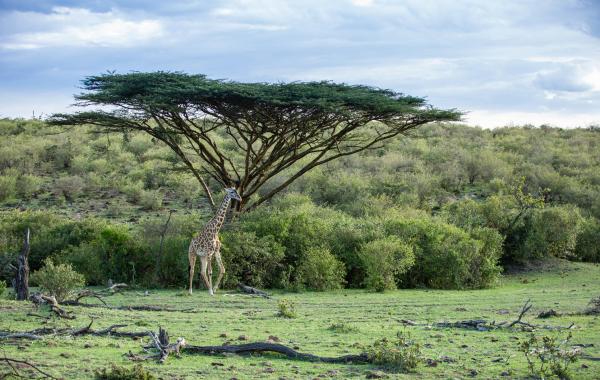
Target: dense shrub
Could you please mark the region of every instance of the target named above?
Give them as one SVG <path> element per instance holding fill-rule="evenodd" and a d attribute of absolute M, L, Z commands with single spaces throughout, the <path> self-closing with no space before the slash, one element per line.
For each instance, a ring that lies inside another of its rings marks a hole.
<path fill-rule="evenodd" d="M 43 183 L 42 179 L 36 176 L 32 175 L 22 175 L 17 178 L 16 183 L 16 192 L 21 198 L 28 199 L 33 195 L 39 191 Z"/>
<path fill-rule="evenodd" d="M 55 194 L 64 196 L 67 201 L 72 201 L 81 194 L 84 188 L 85 184 L 83 180 L 80 176 L 66 176 L 57 179 L 54 185 L 54 190 Z"/>
<path fill-rule="evenodd" d="M 21 249 L 25 230 L 30 228 L 30 248 L 29 263 L 32 271 L 40 268 L 44 259 L 54 255 L 72 246 L 78 246 L 84 242 L 92 240 L 107 223 L 98 219 L 92 218 L 76 220 L 45 211 L 5 211 L 0 213 L 0 253 L 4 253 L 8 256 L 15 257 Z"/>
<path fill-rule="evenodd" d="M 293 281 L 293 288 L 300 290 L 306 289 L 320 291 L 338 289 L 343 287 L 345 273 L 344 266 L 327 248 L 319 247 L 311 247 L 305 253 L 295 269 L 295 277 Z"/>
<path fill-rule="evenodd" d="M 162 206 L 163 198 L 163 193 L 159 190 L 145 190 L 140 193 L 139 203 L 143 209 L 148 210 L 158 210 Z"/>
<path fill-rule="evenodd" d="M 382 239 L 374 240 L 367 243 L 362 246 L 359 252 L 366 274 L 364 284 L 366 288 L 378 291 L 391 290 L 396 289 L 400 276 L 410 269 L 413 264 L 415 259 L 412 247 L 396 237 L 390 237 Z"/>
<path fill-rule="evenodd" d="M 113 364 L 112 364 L 110 368 L 105 368 L 95 371 L 95 379 L 98 380 L 155 380 L 156 378 L 151 372 L 143 368 L 141 364 L 138 364 L 130 368 Z"/>
<path fill-rule="evenodd" d="M 85 286 L 85 280 L 84 276 L 74 270 L 70 264 L 61 264 L 55 265 L 51 258 L 44 260 L 44 266 L 39 270 L 32 273 L 31 281 L 39 286 L 42 292 L 55 297 L 59 303 L 66 299 L 75 289 Z"/>
<path fill-rule="evenodd" d="M 574 252 L 577 259 L 583 261 L 600 263 L 600 223 L 597 219 L 591 218 L 587 218 L 582 223 L 577 239 Z"/>
<path fill-rule="evenodd" d="M 16 194 L 16 186 L 17 180 L 16 176 L 12 175 L 0 175 L 0 201 L 4 201 L 13 198 Z"/>
<path fill-rule="evenodd" d="M 258 238 L 253 232 L 237 231 L 228 231 L 221 234 L 221 238 L 222 246 L 221 250 L 226 272 L 224 286 L 235 287 L 239 282 L 257 287 L 274 287 L 279 285 L 281 279 L 276 275 L 282 271 L 281 263 L 284 257 L 284 247 L 277 243 L 272 236 L 265 236 Z"/>
<path fill-rule="evenodd" d="M 538 259 L 551 256 L 564 258 L 572 256 L 574 253 L 577 236 L 582 219 L 578 210 L 571 207 L 561 207 L 550 207 L 537 210 L 525 219 L 522 231 L 524 238 L 521 243 L 516 252 L 516 257 L 521 260 L 534 259 Z"/>
<path fill-rule="evenodd" d="M 403 285 L 408 286 L 422 286 L 446 289 L 476 288 L 487 287 L 494 283 L 500 272 L 500 268 L 497 264 L 501 251 L 501 243 L 500 239 L 487 236 L 485 244 L 465 231 L 436 219 L 430 218 L 415 219 L 399 217 L 389 217 L 385 222 L 385 228 L 388 233 L 395 235 L 412 245 L 415 255 L 415 264 L 406 274 L 403 279 Z"/>
<path fill-rule="evenodd" d="M 7 286 L 5 281 L 4 280 L 0 280 L 0 298 L 3 298 L 6 291 Z"/>

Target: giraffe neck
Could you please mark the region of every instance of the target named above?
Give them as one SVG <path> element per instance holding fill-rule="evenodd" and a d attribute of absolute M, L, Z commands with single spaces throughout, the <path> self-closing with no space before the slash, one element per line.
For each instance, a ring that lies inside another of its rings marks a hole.
<path fill-rule="evenodd" d="M 231 197 L 227 194 L 223 200 L 220 206 L 215 215 L 208 223 L 214 228 L 215 234 L 219 231 L 224 221 L 231 199 Z"/>

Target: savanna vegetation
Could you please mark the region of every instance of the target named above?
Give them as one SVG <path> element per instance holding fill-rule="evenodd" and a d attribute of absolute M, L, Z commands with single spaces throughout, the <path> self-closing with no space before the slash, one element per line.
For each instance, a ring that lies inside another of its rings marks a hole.
<path fill-rule="evenodd" d="M 51 375 L 72 378 L 120 379 L 183 378 L 283 378 L 293 377 L 372 378 L 386 377 L 575 378 L 593 379 L 598 372 L 600 271 L 597 264 L 600 260 L 600 176 L 600 133 L 596 128 L 564 130 L 554 128 L 512 127 L 489 130 L 441 123 L 429 124 L 388 140 L 385 146 L 338 158 L 305 173 L 258 207 L 234 215 L 221 232 L 222 252 L 227 270 L 222 296 L 210 298 L 202 291 L 191 297 L 181 290 L 187 282 L 187 248 L 191 237 L 213 213 L 213 208 L 195 174 L 180 164 L 182 159 L 160 140 L 142 131 L 113 131 L 88 127 L 52 126 L 41 120 L 0 120 L 0 337 L 5 357 L 31 363 Z M 299 351 L 328 356 L 363 353 L 370 364 L 335 364 L 289 361 L 277 355 L 212 357 L 186 354 L 163 365 L 148 361 L 134 366 L 130 361 L 140 359 L 140 341 L 122 337 L 92 334 L 119 324 L 142 335 L 161 326 L 192 344 L 213 345 L 262 342 L 280 343 Z M 14 267 L 27 227 L 31 233 L 30 247 L 31 285 L 60 301 L 65 311 L 60 319 L 50 305 L 32 309 L 31 303 L 10 300 Z M 94 308 L 68 303 L 85 283 L 100 292 L 109 280 L 128 283 L 133 289 L 100 300 L 86 299 Z M 306 162 L 298 162 L 264 183 L 253 197 L 255 202 L 282 185 Z M 239 282 L 270 290 L 272 299 L 253 298 L 230 291 Z M 56 332 L 39 340 L 8 339 L 13 331 Z M 41 376 L 35 369 L 19 362 L 11 362 L 20 375 Z M 224 184 L 209 176 L 205 183 L 217 199 Z M 225 147 L 228 138 L 215 129 L 210 137 Z M 14 370 L 0 358 L 0 374 L 9 376 Z M 521 320 L 522 304 L 529 298 L 534 305 Z M 540 321 L 534 316 L 551 310 L 552 319 Z M 496 321 L 517 321 L 525 323 L 509 327 Z M 133 310 L 151 304 L 150 310 Z"/>
<path fill-rule="evenodd" d="M 267 204 L 234 217 L 222 232 L 223 254 L 227 269 L 225 284 L 227 288 L 241 282 L 258 287 L 319 290 L 365 287 L 376 290 L 418 287 L 461 289 L 490 287 L 497 283 L 503 267 L 549 257 L 592 262 L 600 262 L 600 149 L 600 133 L 596 128 L 565 130 L 555 128 L 510 127 L 486 130 L 458 125 L 430 124 L 411 131 L 408 136 L 392 137 L 385 146 L 342 157 L 312 169 L 285 188 Z M 109 279 L 148 286 L 183 286 L 187 275 L 186 249 L 191 236 L 213 212 L 194 174 L 179 164 L 180 158 L 161 141 L 145 133 L 133 131 L 114 132 L 82 127 L 47 126 L 42 120 L 0 120 L 0 231 L 1 279 L 10 284 L 13 275 L 10 265 L 21 248 L 24 228 L 32 229 L 30 265 L 35 272 L 48 257 L 58 264 L 71 264 L 89 285 L 103 284 Z M 297 171 L 293 165 L 262 186 L 255 197 L 269 193 Z M 217 195 L 222 184 L 208 177 L 207 184 Z M 225 141 L 215 129 L 211 137 L 220 144 Z"/>

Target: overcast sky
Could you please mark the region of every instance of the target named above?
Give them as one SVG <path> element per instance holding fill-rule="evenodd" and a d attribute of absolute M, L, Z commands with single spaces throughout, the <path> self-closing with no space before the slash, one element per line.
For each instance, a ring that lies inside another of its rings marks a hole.
<path fill-rule="evenodd" d="M 567 127 L 600 124 L 600 0 L 316 0 L 200 0 L 196 1 L 88 0 L 0 0 L 0 117 L 20 117 L 72 110 L 73 94 L 78 92 L 79 81 L 86 76 L 113 70 L 118 72 L 163 70 L 205 74 L 210 77 L 243 81 L 292 81 L 327 80 L 376 86 L 427 98 L 434 106 L 468 111 L 467 123 L 487 127 L 531 123 L 537 125 L 544 123 Z"/>

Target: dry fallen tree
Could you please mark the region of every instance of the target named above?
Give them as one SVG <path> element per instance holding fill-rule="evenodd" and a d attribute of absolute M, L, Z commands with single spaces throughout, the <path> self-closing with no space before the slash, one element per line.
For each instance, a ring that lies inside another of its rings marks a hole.
<path fill-rule="evenodd" d="M 455 322 L 441 322 L 434 325 L 435 327 L 446 328 L 457 328 L 472 329 L 482 331 L 487 331 L 502 328 L 515 328 L 515 326 L 519 326 L 524 331 L 531 331 L 535 329 L 558 330 L 572 329 L 574 327 L 574 323 L 572 323 L 568 326 L 554 326 L 533 324 L 523 321 L 523 317 L 530 311 L 533 306 L 529 298 L 522 307 L 516 320 L 512 321 L 506 321 L 498 323 L 494 321 L 489 322 L 489 321 L 482 319 L 457 321 Z M 415 323 L 406 323 L 411 321 L 406 321 L 405 324 L 416 325 Z"/>
<path fill-rule="evenodd" d="M 158 335 L 152 332 L 147 333 L 152 340 L 152 344 L 144 347 L 144 350 L 155 349 L 157 353 L 150 355 L 143 356 L 134 354 L 130 352 L 125 355 L 131 360 L 138 361 L 152 359 L 158 359 L 159 363 L 164 363 L 171 352 L 179 356 L 181 352 L 196 354 L 210 355 L 223 354 L 236 354 L 241 355 L 267 352 L 281 354 L 291 359 L 306 361 L 346 364 L 369 363 L 370 361 L 367 354 L 363 353 L 356 355 L 346 355 L 338 357 L 324 357 L 307 353 L 301 353 L 291 348 L 281 344 L 260 342 L 236 345 L 208 346 L 202 346 L 188 345 L 185 339 L 181 337 L 177 339 L 176 343 L 170 345 L 168 333 L 160 327 Z"/>
<path fill-rule="evenodd" d="M 119 329 L 129 326 L 126 324 L 115 324 L 103 329 L 95 330 L 91 328 L 94 322 L 93 318 L 88 325 L 80 328 L 42 328 L 24 332 L 10 331 L 0 331 L 0 339 L 25 339 L 36 340 L 43 339 L 44 336 L 81 336 L 85 335 L 102 336 L 125 337 L 130 338 L 143 337 L 148 336 L 148 332 L 144 331 L 137 332 L 125 331 L 120 331 Z"/>

